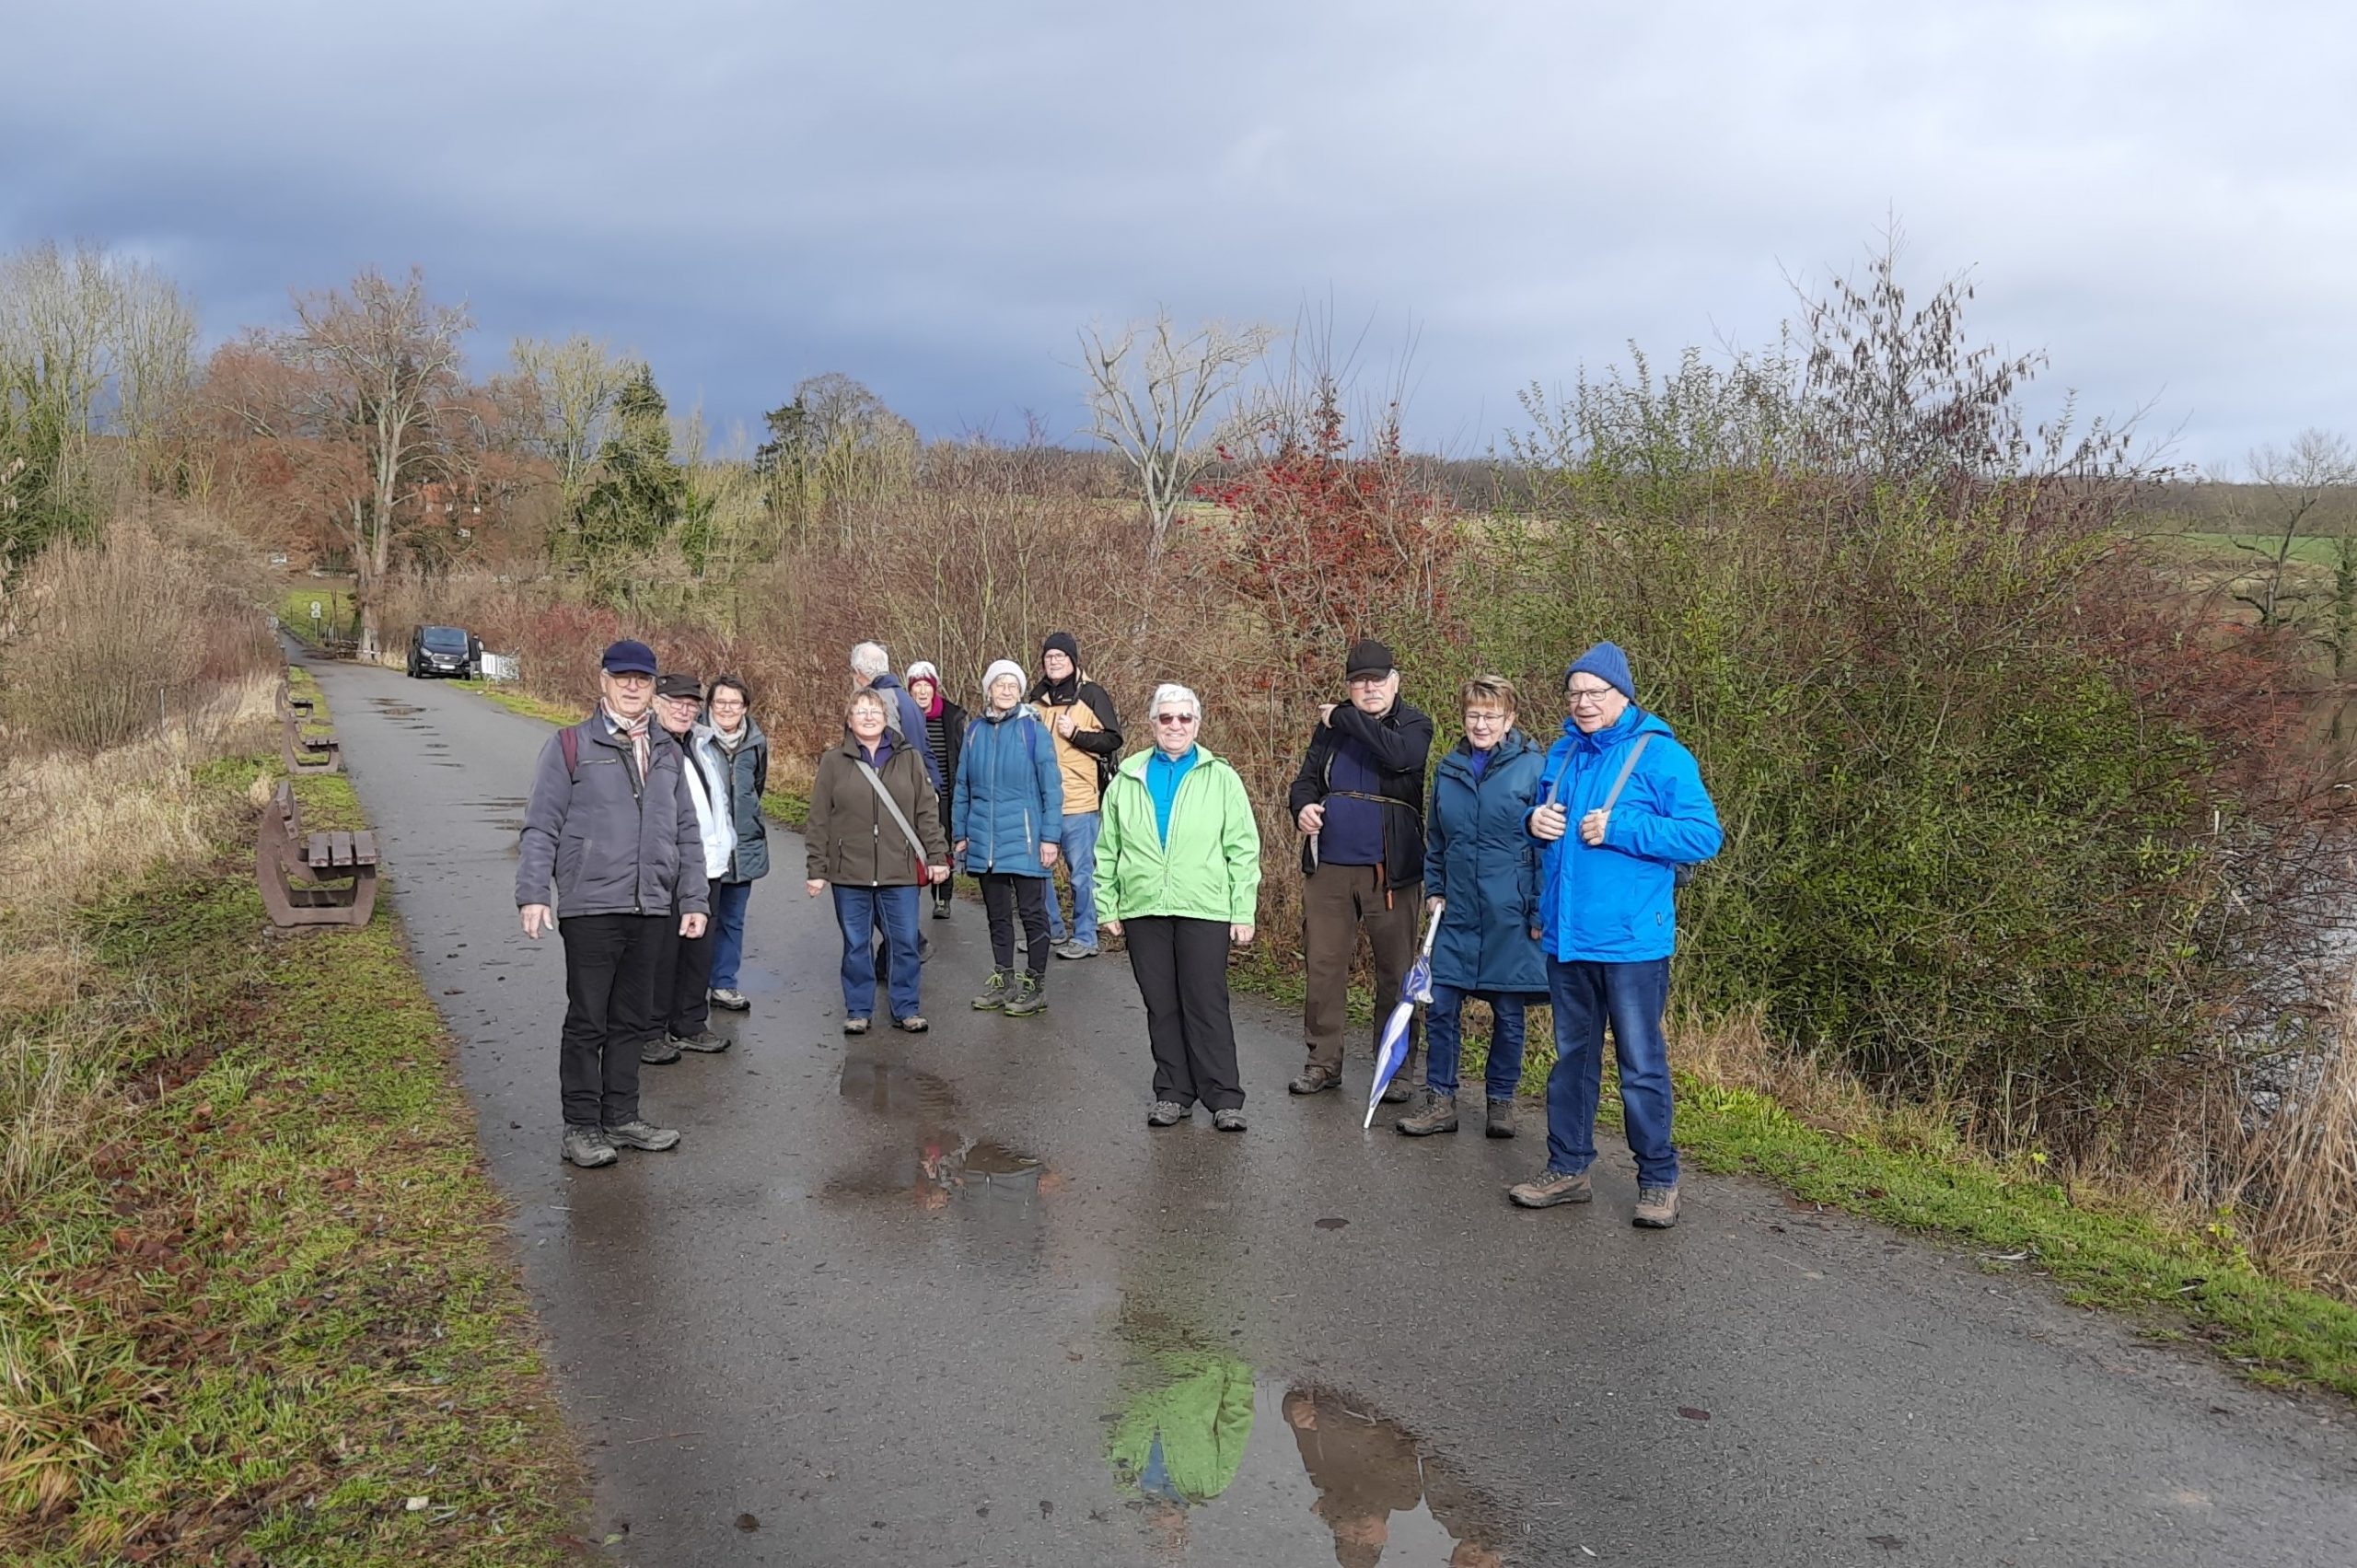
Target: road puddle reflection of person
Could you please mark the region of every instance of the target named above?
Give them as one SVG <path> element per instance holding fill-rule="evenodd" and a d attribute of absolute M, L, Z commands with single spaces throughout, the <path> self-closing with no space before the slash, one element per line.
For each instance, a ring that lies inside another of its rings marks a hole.
<path fill-rule="evenodd" d="M 1413 1513 L 1421 1504 L 1454 1541 L 1449 1568 L 1497 1568 L 1503 1558 L 1484 1540 L 1486 1504 L 1446 1466 L 1426 1456 L 1414 1437 L 1400 1425 L 1370 1411 L 1362 1400 L 1318 1385 L 1297 1385 L 1286 1392 L 1281 1408 L 1318 1499 L 1312 1509 L 1331 1532 L 1340 1568 L 1376 1568 L 1390 1540 L 1392 1516 Z"/>

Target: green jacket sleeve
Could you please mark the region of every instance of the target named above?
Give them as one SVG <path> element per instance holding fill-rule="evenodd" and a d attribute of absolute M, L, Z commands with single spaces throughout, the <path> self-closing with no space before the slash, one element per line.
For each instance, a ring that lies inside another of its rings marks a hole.
<path fill-rule="evenodd" d="M 1126 841 L 1127 775 L 1117 772 L 1108 785 L 1101 805 L 1099 837 L 1096 851 L 1095 893 L 1099 922 L 1117 922 L 1125 918 L 1120 902 L 1123 853 Z"/>
<path fill-rule="evenodd" d="M 1227 863 L 1231 923 L 1257 924 L 1257 896 L 1261 879 L 1260 839 L 1254 812 L 1239 776 L 1231 767 L 1222 767 L 1224 804 L 1223 850 Z"/>

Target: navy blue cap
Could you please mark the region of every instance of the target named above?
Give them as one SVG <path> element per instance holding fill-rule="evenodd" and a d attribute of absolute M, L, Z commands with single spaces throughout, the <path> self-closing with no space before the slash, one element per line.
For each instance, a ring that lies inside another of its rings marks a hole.
<path fill-rule="evenodd" d="M 614 643 L 606 649 L 601 659 L 602 669 L 610 674 L 642 674 L 650 678 L 657 675 L 658 668 L 655 654 L 648 645 L 639 641 L 625 639 Z"/>

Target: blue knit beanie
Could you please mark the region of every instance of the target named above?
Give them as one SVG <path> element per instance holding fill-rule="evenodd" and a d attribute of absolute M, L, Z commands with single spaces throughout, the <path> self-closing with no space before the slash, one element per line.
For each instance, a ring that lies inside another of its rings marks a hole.
<path fill-rule="evenodd" d="M 1633 679 L 1626 655 L 1616 644 L 1608 641 L 1596 644 L 1581 656 L 1566 671 L 1565 681 L 1567 686 L 1572 676 L 1585 673 L 1595 676 L 1619 691 L 1632 703 L 1635 699 Z"/>

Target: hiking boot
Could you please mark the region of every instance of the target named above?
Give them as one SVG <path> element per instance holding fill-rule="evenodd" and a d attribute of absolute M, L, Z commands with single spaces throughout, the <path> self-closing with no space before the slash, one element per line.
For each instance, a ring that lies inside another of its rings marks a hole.
<path fill-rule="evenodd" d="M 709 1053 L 724 1052 L 731 1047 L 731 1040 L 705 1028 L 689 1037 L 669 1036 L 666 1043 L 679 1050 Z"/>
<path fill-rule="evenodd" d="M 1339 1087 L 1341 1081 L 1340 1074 L 1320 1064 L 1309 1063 L 1287 1085 L 1288 1092 L 1295 1095 L 1306 1096 Z"/>
<path fill-rule="evenodd" d="M 934 955 L 934 945 L 929 935 L 921 934 L 919 944 L 919 958 L 921 964 L 930 962 Z"/>
<path fill-rule="evenodd" d="M 1679 1206 L 1679 1189 L 1675 1185 L 1645 1185 L 1640 1187 L 1638 1201 L 1631 1222 L 1637 1227 L 1665 1229 L 1674 1226 L 1678 1220 Z"/>
<path fill-rule="evenodd" d="M 913 1034 L 923 1034 L 929 1031 L 929 1023 L 923 1016 L 911 1015 L 908 1016 L 893 1019 L 893 1028 L 903 1032 Z"/>
<path fill-rule="evenodd" d="M 996 1011 L 1003 1010 L 1010 996 L 1016 989 L 1014 981 L 1004 971 L 993 970 L 988 978 L 981 993 L 974 998 L 971 1005 L 975 1010 Z"/>
<path fill-rule="evenodd" d="M 624 1123 L 607 1125 L 603 1130 L 604 1135 L 612 1144 L 647 1152 L 663 1152 L 676 1147 L 683 1136 L 678 1130 L 658 1127 L 640 1118 Z"/>
<path fill-rule="evenodd" d="M 1455 1096 L 1427 1090 L 1422 1093 L 1422 1103 L 1417 1109 L 1394 1121 L 1395 1131 L 1409 1136 L 1424 1136 L 1457 1131 L 1459 1123 Z"/>
<path fill-rule="evenodd" d="M 714 1006 L 735 1012 L 745 1012 L 749 1010 L 749 1001 L 739 992 L 732 988 L 715 988 L 709 993 L 709 1002 Z"/>
<path fill-rule="evenodd" d="M 647 1040 L 640 1047 L 640 1058 L 642 1064 L 656 1065 L 676 1063 L 680 1059 L 680 1051 L 677 1042 L 666 1036 Z"/>
<path fill-rule="evenodd" d="M 1406 1078 L 1405 1068 L 1384 1087 L 1379 1102 L 1389 1105 L 1408 1103 L 1413 1097 L 1414 1091 Z"/>
<path fill-rule="evenodd" d="M 842 1027 L 842 1033 L 850 1036 L 857 1036 L 864 1035 L 869 1030 L 870 1019 L 865 1016 L 852 1016 L 846 1018 Z"/>
<path fill-rule="evenodd" d="M 1043 1012 L 1048 1007 L 1040 978 L 1027 973 L 1020 978 L 1003 1007 L 1004 1014 L 1010 1016 L 1029 1016 Z"/>
<path fill-rule="evenodd" d="M 1150 1109 L 1146 1120 L 1149 1126 L 1163 1128 L 1173 1126 L 1189 1115 L 1189 1108 L 1170 1100 L 1156 1100 Z"/>
<path fill-rule="evenodd" d="M 933 907 L 931 918 L 937 921 L 949 919 L 951 914 L 951 905 L 946 901 L 936 901 Z"/>
<path fill-rule="evenodd" d="M 1213 1122 L 1214 1130 L 1225 1132 L 1239 1132 L 1246 1130 L 1247 1124 L 1241 1108 L 1227 1108 L 1214 1111 Z"/>
<path fill-rule="evenodd" d="M 1511 1098 L 1490 1098 L 1487 1103 L 1486 1136 L 1495 1139 L 1510 1139 L 1516 1135 L 1515 1103 Z"/>
<path fill-rule="evenodd" d="M 1594 1196 L 1591 1179 L 1586 1172 L 1573 1174 L 1548 1170 L 1532 1179 L 1514 1185 L 1507 1190 L 1508 1196 L 1515 1205 L 1527 1208 L 1542 1208 L 1565 1203 L 1584 1203 L 1591 1202 Z"/>
<path fill-rule="evenodd" d="M 1059 958 L 1072 960 L 1085 959 L 1097 956 L 1098 949 L 1094 946 L 1085 945 L 1074 938 L 1052 945 L 1051 951 Z"/>
<path fill-rule="evenodd" d="M 618 1156 L 603 1129 L 595 1125 L 569 1125 L 563 1132 L 561 1149 L 563 1160 L 584 1168 L 592 1168 L 615 1163 Z"/>

